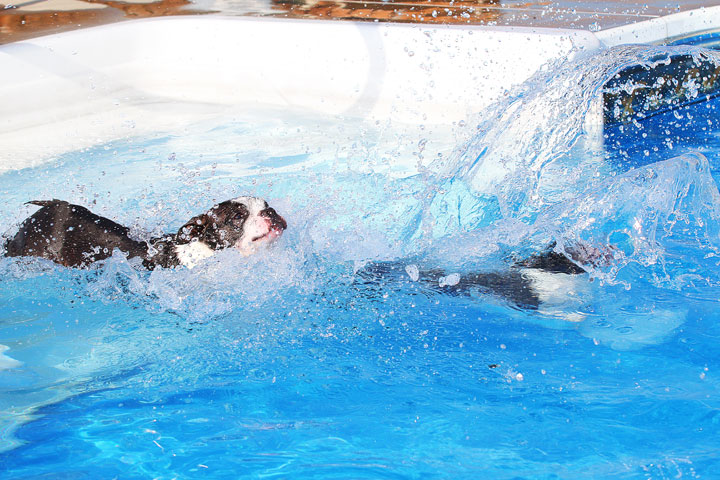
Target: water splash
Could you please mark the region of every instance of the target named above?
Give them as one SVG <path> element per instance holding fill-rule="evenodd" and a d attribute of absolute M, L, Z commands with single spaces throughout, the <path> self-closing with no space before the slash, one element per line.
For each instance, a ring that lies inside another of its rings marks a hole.
<path fill-rule="evenodd" d="M 594 271 L 602 278 L 610 281 L 617 277 L 623 269 L 633 264 L 643 267 L 646 274 L 651 274 L 656 284 L 681 289 L 690 279 L 687 273 L 694 273 L 693 277 L 715 284 L 720 280 L 716 271 L 720 249 L 720 194 L 711 173 L 708 161 L 703 155 L 697 154 L 675 158 L 636 169 L 591 186 L 569 202 L 556 205 L 540 214 L 535 222 L 541 228 L 554 232 L 554 237 L 560 240 L 559 249 L 569 253 L 574 245 L 583 244 L 609 246 L 612 259 Z"/>
<path fill-rule="evenodd" d="M 197 270 L 144 272 L 118 257 L 93 274 L 87 291 L 96 298 L 129 299 L 160 311 L 178 311 L 190 319 L 220 317 L 243 303 L 270 302 L 271 293 L 294 290 L 302 295 L 319 287 L 325 273 L 373 260 L 416 258 L 452 269 L 502 268 L 509 252 L 521 257 L 557 241 L 560 251 L 581 243 L 617 248 L 618 261 L 613 267 L 593 269 L 593 274 L 609 282 L 626 281 L 633 265 L 652 270 L 657 284 L 679 286 L 711 274 L 700 268 L 673 268 L 673 242 L 694 245 L 697 259 L 716 257 L 716 193 L 708 162 L 698 157 L 684 157 L 625 174 L 626 167 L 611 161 L 598 142 L 598 102 L 606 82 L 629 65 L 661 65 L 673 54 L 684 53 L 715 61 L 718 55 L 698 48 L 629 46 L 611 49 L 570 62 L 555 62 L 476 117 L 473 138 L 428 167 L 407 168 L 408 159 L 391 159 L 406 166 L 387 175 L 377 172 L 386 161 L 379 152 L 387 148 L 388 135 L 378 131 L 362 136 L 386 143 L 351 147 L 352 155 L 336 145 L 333 151 L 316 147 L 306 129 L 294 136 L 290 125 L 270 125 L 271 139 L 282 138 L 278 151 L 261 152 L 248 125 L 211 126 L 197 132 L 197 143 L 181 135 L 131 149 L 117 166 L 103 166 L 110 174 L 133 175 L 121 190 L 121 205 L 144 213 L 144 224 L 138 225 L 138 213 L 98 211 L 134 226 L 135 231 L 167 231 L 200 203 L 245 194 L 281 199 L 280 208 L 291 223 L 283 245 L 262 259 L 237 259 L 229 253 L 217 257 L 227 267 L 211 262 Z M 72 170 L 60 187 L 89 201 L 84 183 L 82 190 L 70 182 L 83 178 Z M 150 171 L 160 174 L 161 185 L 146 182 Z M 93 172 L 81 161 L 76 168 L 86 176 Z M 241 162 L 233 149 L 250 149 Z M 230 147 L 217 140 L 228 136 L 236 139 Z M 222 145 L 216 159 L 208 152 L 217 144 Z M 411 143 L 428 151 L 425 139 Z M 324 120 L 322 128 L 337 124 Z"/>
<path fill-rule="evenodd" d="M 693 47 L 622 46 L 570 62 L 559 62 L 545 69 L 482 114 L 474 137 L 447 159 L 435 162 L 426 174 L 426 189 L 410 222 L 416 229 L 403 240 L 441 262 L 468 268 L 485 263 L 486 257 L 511 252 L 523 256 L 558 241 L 558 250 L 567 252 L 581 244 L 613 252 L 613 266 L 588 266 L 603 281 L 632 283 L 631 266 L 639 267 L 659 286 L 678 288 L 694 283 L 717 284 L 715 271 L 718 245 L 718 194 L 710 161 L 699 154 L 673 158 L 673 150 L 665 149 L 667 160 L 629 171 L 636 163 L 619 162 L 602 147 L 602 95 L 607 82 L 628 67 L 640 65 L 650 68 L 668 63 L 672 55 L 690 55 L 698 62 L 720 63 L 719 53 Z M 693 129 L 692 116 L 688 116 L 688 129 Z M 692 262 L 683 262 L 689 252 Z M 636 88 L 629 83 L 621 88 Z"/>
<path fill-rule="evenodd" d="M 605 84 L 619 72 L 631 66 L 642 65 L 649 68 L 670 62 L 670 55 L 691 54 L 697 62 L 711 61 L 720 66 L 719 53 L 693 47 L 671 47 L 625 46 L 611 49 L 570 62 L 554 62 L 483 113 L 473 138 L 447 159 L 435 163 L 431 168 L 440 184 L 425 209 L 425 222 L 431 221 L 435 212 L 447 210 L 457 217 L 469 210 L 499 211 L 490 215 L 498 219 L 514 218 L 530 224 L 541 211 L 558 203 L 571 201 L 580 192 L 618 172 L 618 165 L 610 161 L 602 148 L 602 95 Z M 471 230 L 487 222 L 489 218 L 476 215 L 479 220 L 449 225 L 442 231 L 434 231 L 435 236 Z M 464 202 L 457 202 L 458 190 L 465 190 Z"/>
<path fill-rule="evenodd" d="M 118 251 L 100 267 L 92 269 L 86 274 L 85 293 L 92 298 L 107 302 L 121 301 L 142 306 L 152 312 L 172 312 L 185 321 L 202 322 L 234 312 L 270 305 L 275 305 L 287 296 L 303 296 L 315 290 L 321 283 L 317 276 L 318 268 L 313 266 L 314 259 L 301 249 L 276 247 L 269 248 L 257 255 L 246 257 L 230 249 L 222 251 L 194 268 L 158 269 L 151 272 L 144 270 L 139 259 L 127 259 Z"/>

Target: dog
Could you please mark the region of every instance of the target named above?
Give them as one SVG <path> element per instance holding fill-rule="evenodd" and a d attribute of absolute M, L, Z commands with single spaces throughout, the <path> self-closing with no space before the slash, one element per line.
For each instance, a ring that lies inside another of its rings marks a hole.
<path fill-rule="evenodd" d="M 131 238 L 127 227 L 93 213 L 84 207 L 59 200 L 27 202 L 42 207 L 23 222 L 16 235 L 5 243 L 5 255 L 9 257 L 32 256 L 45 258 L 65 266 L 82 268 L 110 257 L 117 248 L 129 258 L 140 257 L 144 266 L 151 270 L 158 267 L 169 268 L 180 266 L 192 268 L 221 249 L 236 248 L 244 255 L 252 255 L 260 247 L 279 238 L 287 227 L 286 221 L 262 199 L 251 197 L 240 197 L 217 204 L 206 212 L 192 218 L 175 233 L 152 239 L 146 242 Z M 473 290 L 499 297 L 524 310 L 538 310 L 548 306 L 564 304 L 569 295 L 583 293 L 576 279 L 587 272 L 581 265 L 606 265 L 613 260 L 613 249 L 599 249 L 583 245 L 567 248 L 563 254 L 554 251 L 556 244 L 552 244 L 544 251 L 514 263 L 506 271 L 454 274 L 435 269 L 420 271 L 417 266 L 399 262 L 371 262 L 357 273 L 361 283 L 384 283 L 388 281 L 419 282 L 432 289 L 451 294 L 466 293 Z"/>
<path fill-rule="evenodd" d="M 371 262 L 357 272 L 360 283 L 401 283 L 416 283 L 428 290 L 451 295 L 465 295 L 475 291 L 501 299 L 521 310 L 536 311 L 573 322 L 583 321 L 584 315 L 570 310 L 583 302 L 588 294 L 587 267 L 607 266 L 614 260 L 617 253 L 614 247 L 598 248 L 579 243 L 566 247 L 562 253 L 555 251 L 557 245 L 553 242 L 542 251 L 521 260 L 513 260 L 507 269 L 483 272 L 450 273 L 439 269 L 420 269 L 417 265 L 394 261 L 388 262 Z"/>
<path fill-rule="evenodd" d="M 118 249 L 130 258 L 140 257 L 144 266 L 151 270 L 158 267 L 169 268 L 180 266 L 192 268 L 221 249 L 236 248 L 245 256 L 255 253 L 260 247 L 277 239 L 287 227 L 286 221 L 261 198 L 242 196 L 217 204 L 206 212 L 192 218 L 181 227 L 176 234 L 170 234 L 144 242 L 131 238 L 128 228 L 104 217 L 95 214 L 85 207 L 58 200 L 27 202 L 42 207 L 22 222 L 16 235 L 5 242 L 5 257 L 42 257 L 64 266 L 83 268 L 112 256 L 114 250 Z"/>

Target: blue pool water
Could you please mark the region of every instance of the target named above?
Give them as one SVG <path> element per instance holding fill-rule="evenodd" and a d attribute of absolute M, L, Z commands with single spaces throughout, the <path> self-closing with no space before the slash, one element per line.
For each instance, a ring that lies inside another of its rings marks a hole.
<path fill-rule="evenodd" d="M 10 479 L 47 478 L 447 478 L 451 479 L 712 478 L 720 477 L 719 320 L 720 266 L 720 127 L 713 116 L 717 101 L 702 103 L 703 111 L 667 112 L 619 145 L 600 145 L 592 104 L 609 78 L 627 66 L 657 62 L 659 54 L 715 55 L 693 47 L 625 47 L 549 68 L 467 123 L 456 138 L 399 137 L 382 125 L 296 114 L 195 124 L 173 134 L 127 139 L 64 155 L 43 166 L 0 175 L 0 225 L 9 234 L 30 211 L 23 201 L 62 197 L 130 226 L 138 237 L 170 231 L 214 203 L 246 193 L 265 197 L 290 224 L 282 238 L 262 255 L 246 258 L 226 251 L 195 268 L 147 272 L 118 254 L 97 268 L 73 271 L 38 259 L 0 259 L 0 368 L 0 477 Z M 614 261 L 591 269 L 568 300 L 530 311 L 476 291 L 453 293 L 404 276 L 370 280 L 358 273 L 368 262 L 389 261 L 460 274 L 507 270 L 510 258 L 528 255 L 552 243 L 614 245 Z M 666 139 L 642 135 L 666 123 Z"/>

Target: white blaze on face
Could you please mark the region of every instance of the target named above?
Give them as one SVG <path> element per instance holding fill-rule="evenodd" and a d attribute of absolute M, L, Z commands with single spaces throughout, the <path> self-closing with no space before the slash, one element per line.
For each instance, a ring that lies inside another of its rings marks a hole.
<path fill-rule="evenodd" d="M 242 236 L 234 245 L 243 255 L 248 256 L 256 252 L 258 247 L 271 241 L 278 237 L 280 233 L 271 231 L 271 223 L 269 219 L 260 215 L 261 212 L 269 207 L 263 199 L 243 196 L 233 199 L 233 202 L 245 205 L 248 211 L 248 217 L 244 223 Z"/>

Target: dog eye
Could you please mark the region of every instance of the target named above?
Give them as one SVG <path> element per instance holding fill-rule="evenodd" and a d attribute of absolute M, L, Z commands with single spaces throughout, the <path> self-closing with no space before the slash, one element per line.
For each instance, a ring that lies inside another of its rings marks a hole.
<path fill-rule="evenodd" d="M 239 212 L 241 213 L 238 213 L 232 217 L 232 221 L 236 223 L 240 222 L 244 222 L 247 216 L 248 215 L 244 212 Z"/>

